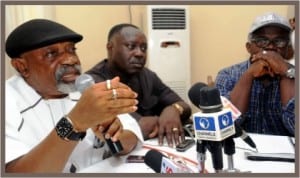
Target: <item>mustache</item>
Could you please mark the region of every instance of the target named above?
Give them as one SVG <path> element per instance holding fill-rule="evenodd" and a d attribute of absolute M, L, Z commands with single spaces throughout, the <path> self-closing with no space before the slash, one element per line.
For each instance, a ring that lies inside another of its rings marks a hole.
<path fill-rule="evenodd" d="M 58 81 L 60 81 L 63 75 L 65 75 L 67 73 L 73 72 L 78 74 L 82 74 L 81 73 L 82 70 L 80 65 L 76 64 L 77 65 L 63 65 L 58 68 L 55 73 L 55 79 Z"/>
<path fill-rule="evenodd" d="M 131 64 L 145 64 L 145 58 L 138 58 L 134 57 L 130 59 L 129 62 Z"/>

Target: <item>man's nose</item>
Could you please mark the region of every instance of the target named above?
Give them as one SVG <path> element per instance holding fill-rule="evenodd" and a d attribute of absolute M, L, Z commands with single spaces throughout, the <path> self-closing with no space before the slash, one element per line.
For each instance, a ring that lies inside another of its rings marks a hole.
<path fill-rule="evenodd" d="M 143 51 L 141 47 L 136 47 L 135 50 L 135 55 L 138 56 L 144 56 L 145 55 L 145 51 Z"/>
<path fill-rule="evenodd" d="M 270 42 L 266 47 L 265 45 L 264 50 L 276 50 L 277 48 L 275 44 L 274 45 L 274 41 L 270 41 Z"/>
<path fill-rule="evenodd" d="M 62 64 L 67 65 L 73 65 L 78 63 L 79 61 L 78 57 L 77 57 L 73 55 L 71 55 L 67 53 L 65 53 L 62 57 Z"/>

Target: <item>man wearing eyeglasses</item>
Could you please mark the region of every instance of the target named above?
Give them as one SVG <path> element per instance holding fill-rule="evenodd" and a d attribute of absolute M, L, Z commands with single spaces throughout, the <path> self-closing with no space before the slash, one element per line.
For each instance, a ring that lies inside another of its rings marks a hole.
<path fill-rule="evenodd" d="M 248 60 L 221 70 L 217 75 L 215 83 L 221 94 L 229 99 L 242 113 L 241 119 L 238 120 L 246 131 L 256 133 L 294 136 L 295 122 L 295 67 L 289 61 L 293 54 L 292 48 L 290 42 L 290 38 L 291 28 L 287 19 L 275 13 L 267 13 L 256 18 L 250 29 L 248 36 L 248 41 L 246 44 L 246 48 L 250 55 Z"/>

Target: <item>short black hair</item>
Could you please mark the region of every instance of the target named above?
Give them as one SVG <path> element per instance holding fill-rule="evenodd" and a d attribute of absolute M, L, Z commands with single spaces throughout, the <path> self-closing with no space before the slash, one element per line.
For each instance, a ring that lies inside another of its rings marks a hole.
<path fill-rule="evenodd" d="M 123 29 L 123 28 L 128 27 L 132 27 L 138 29 L 139 29 L 138 27 L 132 24 L 124 23 L 120 23 L 122 24 L 118 24 L 112 27 L 109 32 L 108 35 L 108 39 L 106 40 L 110 41 L 112 37 Z"/>

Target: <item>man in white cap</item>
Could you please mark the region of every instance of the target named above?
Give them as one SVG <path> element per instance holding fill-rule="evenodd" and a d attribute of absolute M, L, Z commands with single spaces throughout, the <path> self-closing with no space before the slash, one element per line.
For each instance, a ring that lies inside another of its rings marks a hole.
<path fill-rule="evenodd" d="M 115 143 L 122 143 L 118 154 L 125 154 L 131 151 L 138 143 L 138 135 L 142 140 L 142 135 L 135 119 L 128 117 L 122 120 L 118 114 L 128 113 L 136 111 L 137 95 L 127 86 L 119 82 L 119 78 L 115 78 L 110 81 L 95 84 L 85 90 L 82 94 L 75 92 L 74 81 L 81 74 L 80 62 L 76 52 L 75 44 L 83 39 L 81 35 L 58 23 L 44 19 L 35 19 L 23 23 L 10 33 L 6 41 L 6 52 L 11 58 L 11 64 L 18 71 L 18 75 L 14 76 L 6 81 L 5 96 L 5 172 L 32 173 L 37 172 L 41 173 L 58 172 L 76 172 L 102 159 L 106 149 L 95 142 L 95 135 L 102 140 L 106 139 Z"/>
<path fill-rule="evenodd" d="M 287 19 L 275 13 L 266 13 L 256 18 L 250 29 L 248 36 L 248 41 L 246 44 L 246 48 L 250 55 L 248 60 L 220 70 L 216 78 L 216 86 L 220 91 L 221 95 L 227 97 L 242 113 L 241 119 L 238 120 L 244 129 L 249 132 L 267 134 L 294 136 L 295 122 L 295 67 L 287 62 L 291 57 L 290 35 L 291 29 Z"/>

